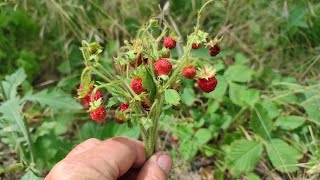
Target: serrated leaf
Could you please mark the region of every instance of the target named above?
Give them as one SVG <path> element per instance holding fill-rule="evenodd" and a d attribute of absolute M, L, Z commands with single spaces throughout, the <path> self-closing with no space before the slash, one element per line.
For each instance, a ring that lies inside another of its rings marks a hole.
<path fill-rule="evenodd" d="M 272 164 L 276 169 L 282 172 L 294 172 L 298 170 L 298 161 L 301 157 L 299 151 L 290 146 L 284 141 L 280 139 L 273 139 L 266 144 L 267 153 Z"/>
<path fill-rule="evenodd" d="M 244 172 L 248 172 L 254 169 L 254 168 L 257 164 L 259 160 L 263 150 L 263 146 L 257 142 L 253 141 L 241 140 L 237 141 L 236 141 L 231 144 L 230 151 L 227 155 L 227 163 L 230 168 L 235 171 L 236 174 L 240 174 Z"/>
<path fill-rule="evenodd" d="M 261 104 L 266 111 L 267 111 L 270 118 L 272 119 L 278 116 L 279 116 L 280 112 L 280 110 L 275 103 L 267 99 L 264 99 L 261 103 Z"/>
<path fill-rule="evenodd" d="M 0 115 L 2 114 L 2 116 L 0 116 L 0 118 L 5 119 L 3 120 L 7 123 L 3 124 L 1 122 L 3 121 L 0 121 L 0 127 L 1 126 L 4 128 L 9 128 L 12 132 L 12 130 L 20 132 L 17 134 L 22 134 L 22 136 L 16 138 L 20 138 L 23 143 L 26 142 L 30 148 L 31 144 L 31 143 L 27 137 L 28 137 L 28 133 L 29 129 L 26 126 L 22 116 L 21 117 L 22 108 L 19 104 L 18 99 L 11 99 L 1 104 L 0 109 Z"/>
<path fill-rule="evenodd" d="M 112 97 L 108 100 L 108 103 L 106 107 L 107 108 L 111 107 L 117 103 L 118 101 L 116 98 Z"/>
<path fill-rule="evenodd" d="M 200 145 L 204 145 L 205 144 L 212 138 L 212 134 L 211 133 L 208 129 L 204 128 L 202 128 L 197 131 L 196 132 L 194 136 L 195 140 L 194 143 L 196 143 Z"/>
<path fill-rule="evenodd" d="M 16 97 L 17 95 L 17 87 L 22 84 L 22 83 L 26 78 L 27 77 L 25 73 L 24 69 L 20 68 L 14 73 L 10 75 L 6 76 L 5 75 L 5 80 L 1 82 L 4 94 L 3 94 L 6 98 L 7 99 L 11 99 Z"/>
<path fill-rule="evenodd" d="M 82 109 L 81 105 L 77 102 L 76 102 L 74 98 L 71 97 L 67 94 L 61 91 L 57 91 L 55 90 L 49 91 L 46 88 L 45 90 L 25 98 L 27 100 L 40 103 L 41 106 L 49 106 L 51 109 L 56 110 L 77 110 Z"/>
<path fill-rule="evenodd" d="M 275 125 L 280 127 L 281 128 L 285 130 L 292 130 L 297 128 L 301 126 L 306 120 L 306 118 L 301 116 L 287 116 L 285 117 L 279 117 L 275 123 Z"/>
<path fill-rule="evenodd" d="M 184 102 L 187 106 L 191 106 L 194 103 L 195 99 L 195 93 L 193 89 L 191 88 L 184 88 L 182 92 L 181 97 L 182 102 Z"/>
<path fill-rule="evenodd" d="M 232 65 L 234 66 L 230 66 L 225 72 L 224 75 L 227 80 L 237 82 L 250 82 L 252 78 L 254 71 L 246 66 L 242 65 Z"/>
<path fill-rule="evenodd" d="M 236 53 L 235 58 L 235 60 L 236 64 L 240 64 L 244 65 L 248 63 L 249 61 L 249 60 L 244 54 L 240 53 Z"/>
<path fill-rule="evenodd" d="M 153 125 L 152 120 L 149 118 L 141 117 L 143 118 L 140 118 L 139 122 L 143 127 L 146 131 L 152 127 Z"/>
<path fill-rule="evenodd" d="M 144 75 L 142 83 L 143 87 L 147 89 L 150 93 L 150 98 L 153 100 L 156 94 L 157 90 L 157 88 L 155 82 L 153 80 L 152 76 L 148 70 L 146 70 L 145 75 Z"/>
<path fill-rule="evenodd" d="M 256 104 L 252 112 L 252 118 L 251 123 L 250 125 L 253 130 L 262 137 L 266 139 L 269 137 L 271 132 L 273 123 L 272 124 L 272 119 L 268 116 L 268 112 L 265 110 L 261 104 Z"/>
<path fill-rule="evenodd" d="M 243 100 L 243 94 L 245 94 L 247 90 L 247 87 L 243 85 L 241 85 L 234 83 L 231 82 L 229 85 L 229 94 L 231 101 L 235 104 L 240 106 L 244 106 L 246 105 L 244 101 Z"/>
<path fill-rule="evenodd" d="M 166 90 L 165 91 L 165 101 L 169 104 L 174 105 L 178 105 L 180 102 L 180 96 L 178 92 L 176 90 L 172 89 L 168 89 Z"/>

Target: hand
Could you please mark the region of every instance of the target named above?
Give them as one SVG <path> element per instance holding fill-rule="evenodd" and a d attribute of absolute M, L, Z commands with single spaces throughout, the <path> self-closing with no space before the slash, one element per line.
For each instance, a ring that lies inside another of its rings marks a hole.
<path fill-rule="evenodd" d="M 100 180 L 104 179 L 109 180 L 121 179 L 154 180 L 164 180 L 168 178 L 168 175 L 172 165 L 172 160 L 170 156 L 163 152 L 159 152 L 153 155 L 150 159 L 146 160 L 144 146 L 142 142 L 125 137 L 115 137 L 105 141 L 101 141 L 96 139 L 89 139 L 76 146 L 65 158 L 55 165 L 45 179 L 46 180 L 57 180 L 74 179 L 78 180 L 87 179 L 95 179 Z"/>

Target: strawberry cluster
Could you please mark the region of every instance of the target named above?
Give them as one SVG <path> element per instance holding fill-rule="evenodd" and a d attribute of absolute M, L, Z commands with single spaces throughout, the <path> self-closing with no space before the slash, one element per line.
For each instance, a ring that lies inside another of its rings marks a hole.
<path fill-rule="evenodd" d="M 220 52 L 220 45 L 221 39 L 215 38 L 208 42 L 208 34 L 199 29 L 199 17 L 194 32 L 189 35 L 185 45 L 170 27 L 165 23 L 160 27 L 158 19 L 152 19 L 143 27 L 138 32 L 136 38 L 130 41 L 125 41 L 123 46 L 120 48 L 116 57 L 114 57 L 115 73 L 110 73 L 99 61 L 99 55 L 104 49 L 97 43 L 88 43 L 83 40 L 81 49 L 85 61 L 86 67 L 83 71 L 81 77 L 81 84 L 78 90 L 78 95 L 84 108 L 88 110 L 93 121 L 100 122 L 106 117 L 106 107 L 117 106 L 115 112 L 115 122 L 119 124 L 125 124 L 130 127 L 134 125 L 138 124 L 141 129 L 141 135 L 146 147 L 146 151 L 148 158 L 154 152 L 158 120 L 159 120 L 164 106 L 170 106 L 179 104 L 179 100 L 172 100 L 168 97 L 171 93 L 175 97 L 179 96 L 179 86 L 183 78 L 194 79 L 197 83 L 198 88 L 202 91 L 206 93 L 212 92 L 216 87 L 218 83 L 213 67 L 206 60 L 196 57 L 194 51 L 200 48 L 208 48 L 210 57 L 217 56 Z M 105 89 L 112 96 L 112 100 L 104 101 L 100 89 Z M 172 56 L 178 47 L 182 54 L 179 56 Z M 98 76 L 99 81 L 93 79 Z M 109 104 L 103 105 L 105 101 Z"/>

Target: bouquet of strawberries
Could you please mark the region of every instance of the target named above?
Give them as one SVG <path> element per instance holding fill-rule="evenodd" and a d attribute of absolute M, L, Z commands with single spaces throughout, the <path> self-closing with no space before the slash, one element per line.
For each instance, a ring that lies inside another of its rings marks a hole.
<path fill-rule="evenodd" d="M 157 130 L 159 118 L 165 107 L 175 106 L 179 104 L 180 95 L 176 88 L 181 82 L 182 78 L 195 79 L 199 89 L 206 93 L 213 91 L 218 84 L 212 62 L 208 60 L 195 57 L 192 52 L 202 46 L 208 47 L 210 56 L 215 56 L 220 53 L 220 48 L 219 44 L 222 38 L 216 38 L 208 41 L 209 34 L 199 29 L 199 21 L 202 9 L 213 0 L 209 0 L 198 12 L 198 20 L 193 32 L 188 36 L 185 45 L 166 22 L 159 21 L 159 19 L 152 19 L 145 24 L 137 33 L 136 38 L 130 41 L 125 41 L 123 46 L 119 49 L 118 55 L 113 60 L 113 64 L 116 70 L 116 74 L 111 74 L 104 66 L 99 63 L 99 57 L 103 49 L 98 43 L 88 43 L 83 40 L 81 49 L 86 65 L 81 76 L 81 84 L 78 90 L 78 97 L 85 108 L 89 109 L 92 120 L 99 122 L 103 121 L 106 115 L 106 108 L 103 100 L 104 96 L 100 90 L 105 88 L 112 96 L 112 104 L 107 106 L 118 106 L 115 114 L 115 121 L 119 124 L 126 124 L 130 127 L 138 125 L 141 131 L 141 136 L 145 146 L 147 157 L 150 157 L 154 153 L 155 149 Z M 178 46 L 183 49 L 183 54 L 179 57 L 171 57 L 171 51 Z"/>

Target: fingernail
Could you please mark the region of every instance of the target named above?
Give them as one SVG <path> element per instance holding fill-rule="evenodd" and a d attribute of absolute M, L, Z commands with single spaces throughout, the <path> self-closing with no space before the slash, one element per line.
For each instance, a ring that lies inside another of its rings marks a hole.
<path fill-rule="evenodd" d="M 167 174 L 169 174 L 172 164 L 172 160 L 170 156 L 166 154 L 163 154 L 159 156 L 157 160 L 157 162 L 160 168 Z"/>

